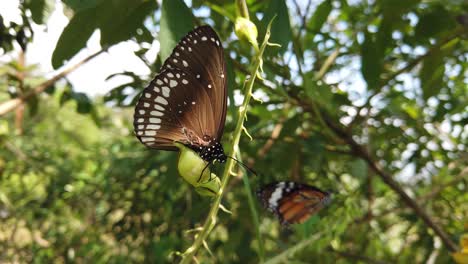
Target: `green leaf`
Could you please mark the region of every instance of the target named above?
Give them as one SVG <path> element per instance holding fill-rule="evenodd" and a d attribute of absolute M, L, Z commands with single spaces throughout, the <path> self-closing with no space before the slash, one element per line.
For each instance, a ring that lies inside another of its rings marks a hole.
<path fill-rule="evenodd" d="M 146 17 L 157 8 L 156 1 L 138 0 L 139 1 L 131 0 L 122 0 L 118 1 L 108 0 L 98 7 L 99 19 L 99 27 L 101 30 L 101 46 L 109 46 L 129 39 L 135 35 L 138 28 L 142 27 Z"/>
<path fill-rule="evenodd" d="M 44 22 L 44 17 L 46 6 L 46 0 L 30 0 L 25 2 L 25 7 L 29 9 L 31 13 L 31 17 L 34 22 L 38 24 L 43 24 Z"/>
<path fill-rule="evenodd" d="M 160 31 L 159 35 L 160 47 L 160 57 L 163 62 L 169 56 L 174 48 L 182 37 L 186 35 L 189 31 L 193 29 L 193 16 L 190 9 L 185 5 L 184 1 L 180 0 L 164 0 L 162 4 L 161 12 Z"/>
<path fill-rule="evenodd" d="M 437 37 L 441 33 L 445 31 L 450 30 L 456 26 L 456 22 L 450 13 L 443 6 L 439 6 L 436 8 L 431 8 L 429 12 L 421 16 L 418 23 L 415 28 L 415 34 L 416 38 L 426 38 Z"/>
<path fill-rule="evenodd" d="M 424 100 L 426 100 L 432 96 L 438 94 L 440 90 L 443 86 L 443 78 L 445 70 L 445 66 L 442 53 L 439 52 L 427 57 L 423 60 L 423 64 L 419 74 L 423 95 Z"/>
<path fill-rule="evenodd" d="M 84 93 L 78 92 L 73 92 L 71 95 L 72 99 L 74 99 L 77 103 L 77 112 L 80 113 L 90 113 L 92 109 L 92 105 L 91 101 L 88 96 Z"/>
<path fill-rule="evenodd" d="M 266 30 L 268 24 L 276 14 L 276 17 L 272 24 L 270 42 L 280 44 L 281 46 L 279 49 L 280 53 L 284 53 L 287 49 L 288 45 L 292 40 L 292 32 L 290 24 L 288 9 L 284 0 L 272 0 L 269 5 L 267 10 L 261 22 L 261 32 L 260 36 L 262 36 Z M 277 52 L 277 49 L 269 49 L 268 52 Z"/>
<path fill-rule="evenodd" d="M 350 174 L 357 178 L 362 179 L 366 177 L 367 177 L 368 171 L 368 166 L 366 162 L 364 160 L 360 159 L 356 159 L 350 163 Z"/>
<path fill-rule="evenodd" d="M 87 9 L 80 12 L 73 16 L 69 23 L 65 28 L 60 37 L 57 43 L 54 51 L 52 57 L 52 66 L 56 69 L 60 67 L 65 61 L 70 59 L 77 53 L 85 46 L 87 41 L 96 28 L 97 26 L 97 15 L 95 9 Z"/>
<path fill-rule="evenodd" d="M 93 8 L 100 4 L 104 0 L 63 0 L 62 2 L 72 9 L 76 12 L 89 8 Z"/>
<path fill-rule="evenodd" d="M 312 32 L 319 32 L 323 25 L 326 21 L 332 9 L 332 4 L 331 0 L 325 0 L 317 7 L 315 12 L 311 18 L 308 24 L 308 26 Z"/>
<path fill-rule="evenodd" d="M 363 43 L 361 47 L 362 61 L 361 71 L 363 76 L 367 83 L 369 89 L 375 89 L 379 85 L 380 75 L 382 71 L 383 63 L 383 54 L 381 44 L 381 42 L 375 40 L 375 35 L 369 32 L 365 32 L 365 38 Z"/>

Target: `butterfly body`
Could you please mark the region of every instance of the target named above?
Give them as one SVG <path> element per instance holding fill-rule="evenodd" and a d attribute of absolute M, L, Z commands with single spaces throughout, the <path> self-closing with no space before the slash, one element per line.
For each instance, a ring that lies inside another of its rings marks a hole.
<path fill-rule="evenodd" d="M 331 194 L 309 185 L 288 181 L 290 182 L 278 182 L 269 184 L 261 188 L 257 193 L 258 196 L 263 206 L 275 214 L 283 225 L 302 223 L 309 219 L 313 215 L 326 206 L 331 200 Z"/>
<path fill-rule="evenodd" d="M 134 121 L 134 128 L 137 138 L 146 146 L 154 149 L 174 151 L 179 149 L 173 144 L 178 142 L 193 150 L 204 160 L 209 163 L 217 161 L 222 163 L 226 161 L 226 156 L 220 142 L 223 134 L 227 104 L 226 70 L 222 45 L 215 31 L 210 26 L 200 26 L 187 34 L 177 45 L 170 56 L 165 61 L 160 72 L 143 91 L 135 108 Z"/>

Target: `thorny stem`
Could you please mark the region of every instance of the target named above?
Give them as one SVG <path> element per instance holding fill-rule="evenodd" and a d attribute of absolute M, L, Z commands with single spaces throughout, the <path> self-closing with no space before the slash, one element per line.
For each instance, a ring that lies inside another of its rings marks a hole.
<path fill-rule="evenodd" d="M 226 164 L 222 177 L 222 181 L 219 194 L 214 201 L 200 233 L 196 238 L 194 242 L 182 255 L 182 259 L 181 264 L 190 263 L 198 250 L 205 240 L 216 223 L 216 218 L 224 192 L 229 180 L 234 163 L 233 159 L 229 159 Z M 254 60 L 253 68 L 246 86 L 246 91 L 242 106 L 240 108 L 236 127 L 233 133 L 234 134 L 232 148 L 228 154 L 228 156 L 234 156 L 239 150 L 239 142 L 247 112 L 248 106 L 251 98 L 253 85 L 256 78 L 258 76 L 264 50 L 269 43 L 268 42 L 270 36 L 271 20 L 267 28 L 263 42 Z"/>

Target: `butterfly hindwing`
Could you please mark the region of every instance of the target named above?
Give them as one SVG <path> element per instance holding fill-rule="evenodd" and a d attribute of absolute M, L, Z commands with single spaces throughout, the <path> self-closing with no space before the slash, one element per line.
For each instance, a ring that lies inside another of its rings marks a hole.
<path fill-rule="evenodd" d="M 330 194 L 312 186 L 289 181 L 290 182 L 281 182 L 269 184 L 260 189 L 257 193 L 262 205 L 277 215 L 281 223 L 286 225 L 290 224 L 303 223 L 327 204 L 330 199 Z"/>

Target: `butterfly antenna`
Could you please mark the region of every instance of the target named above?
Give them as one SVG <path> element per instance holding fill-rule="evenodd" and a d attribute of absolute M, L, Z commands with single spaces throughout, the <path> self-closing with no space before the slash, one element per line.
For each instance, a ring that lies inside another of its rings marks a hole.
<path fill-rule="evenodd" d="M 230 156 L 226 156 L 226 157 L 231 159 L 242 165 L 243 167 L 256 176 L 258 176 L 258 174 L 252 169 L 245 164 L 235 158 Z"/>

